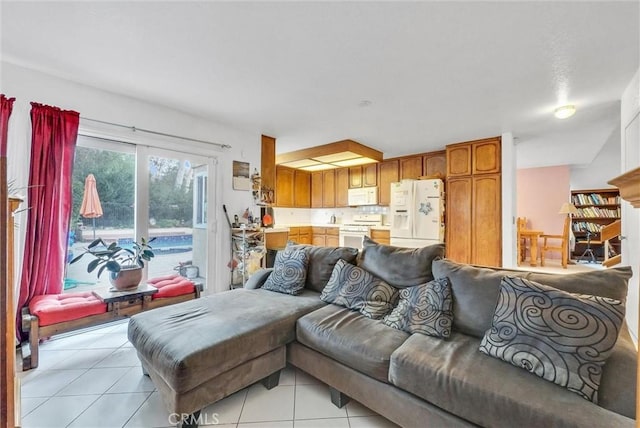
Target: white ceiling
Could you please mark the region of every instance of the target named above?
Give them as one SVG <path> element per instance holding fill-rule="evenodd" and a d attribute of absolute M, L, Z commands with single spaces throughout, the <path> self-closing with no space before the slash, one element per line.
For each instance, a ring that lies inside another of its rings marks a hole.
<path fill-rule="evenodd" d="M 175 108 L 231 126 L 276 137 L 279 153 L 349 138 L 383 151 L 387 157 L 439 149 L 450 143 L 514 132 L 519 144 L 551 148 L 541 158 L 551 164 L 560 162 L 554 153 L 568 147 L 580 147 L 569 156 L 573 164 L 589 163 L 619 123 L 619 98 L 639 66 L 639 2 L 424 2 L 420 3 L 294 2 L 273 3 L 263 2 L 2 2 L 2 59 L 79 82 Z M 577 105 L 577 114 L 562 122 L 552 117 L 552 110 L 563 100 Z"/>

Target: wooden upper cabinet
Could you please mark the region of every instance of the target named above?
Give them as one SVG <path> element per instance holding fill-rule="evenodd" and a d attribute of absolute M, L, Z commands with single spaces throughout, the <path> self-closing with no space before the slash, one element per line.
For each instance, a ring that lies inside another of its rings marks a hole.
<path fill-rule="evenodd" d="M 446 175 L 446 151 L 442 151 L 431 154 L 425 155 L 423 158 L 423 175 L 428 176 L 436 176 L 438 175 L 445 179 Z"/>
<path fill-rule="evenodd" d="M 379 195 L 378 204 L 389 206 L 391 198 L 390 184 L 399 181 L 399 164 L 397 159 L 384 161 L 378 164 L 378 175 Z"/>
<path fill-rule="evenodd" d="M 374 187 L 378 185 L 378 176 L 377 178 L 378 164 L 376 163 L 367 164 L 362 166 L 362 187 Z"/>
<path fill-rule="evenodd" d="M 455 144 L 446 147 L 446 163 L 447 167 L 446 174 L 447 177 L 464 176 L 472 175 L 472 163 L 471 159 L 472 155 L 471 145 L 467 143 L 463 143 L 461 144 Z"/>
<path fill-rule="evenodd" d="M 335 170 L 335 207 L 348 207 L 348 193 L 350 177 L 350 168 L 342 168 Z"/>
<path fill-rule="evenodd" d="M 500 172 L 501 168 L 501 146 L 499 138 L 485 140 L 472 143 L 473 174 L 491 174 Z"/>
<path fill-rule="evenodd" d="M 349 179 L 348 188 L 361 188 L 363 185 L 362 166 L 348 167 L 349 175 Z"/>
<path fill-rule="evenodd" d="M 311 177 L 309 172 L 301 170 L 295 170 L 294 175 L 293 194 L 294 202 L 294 206 L 301 208 L 309 208 L 311 205 Z"/>
<path fill-rule="evenodd" d="M 281 207 L 294 207 L 294 194 L 293 190 L 294 186 L 294 170 L 290 168 L 280 166 L 276 166 L 276 177 L 275 200 L 276 206 Z"/>
<path fill-rule="evenodd" d="M 410 156 L 412 157 L 400 158 L 399 161 L 400 175 L 400 179 L 416 179 L 423 175 L 423 156 Z"/>
<path fill-rule="evenodd" d="M 322 170 L 323 176 L 322 207 L 335 207 L 335 170 Z"/>
<path fill-rule="evenodd" d="M 311 208 L 323 208 L 323 171 L 317 171 L 311 173 Z"/>

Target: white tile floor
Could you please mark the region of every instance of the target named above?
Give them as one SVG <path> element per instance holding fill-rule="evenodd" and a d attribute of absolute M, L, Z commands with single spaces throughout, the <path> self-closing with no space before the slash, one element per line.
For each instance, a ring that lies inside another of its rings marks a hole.
<path fill-rule="evenodd" d="M 137 427 L 146 428 L 175 426 L 151 380 L 143 375 L 136 353 L 127 339 L 127 321 L 122 321 L 97 329 L 88 330 L 78 334 L 57 336 L 41 345 L 39 368 L 20 374 L 22 385 L 22 424 L 23 428 L 46 427 Z M 224 427 L 315 428 L 395 427 L 395 425 L 355 401 L 340 409 L 331 404 L 328 387 L 302 371 L 289 367 L 281 374 L 279 386 L 268 391 L 259 383 L 205 408 L 201 415 L 201 425 L 216 425 Z"/>

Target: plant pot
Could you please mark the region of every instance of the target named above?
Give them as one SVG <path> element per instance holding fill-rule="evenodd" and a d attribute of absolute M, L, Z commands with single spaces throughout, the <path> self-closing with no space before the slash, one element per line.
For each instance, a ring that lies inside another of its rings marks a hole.
<path fill-rule="evenodd" d="M 124 291 L 131 290 L 137 288 L 140 283 L 142 279 L 142 269 L 138 266 L 131 267 L 122 267 L 119 272 L 109 272 L 109 280 L 113 287 L 120 291 Z"/>

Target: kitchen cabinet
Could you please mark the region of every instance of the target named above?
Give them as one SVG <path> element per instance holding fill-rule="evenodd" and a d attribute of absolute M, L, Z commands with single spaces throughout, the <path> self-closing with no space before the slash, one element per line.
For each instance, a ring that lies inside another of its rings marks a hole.
<path fill-rule="evenodd" d="M 474 175 L 481 174 L 491 174 L 500 172 L 501 168 L 501 150 L 500 139 L 489 139 L 481 141 L 472 144 L 472 172 Z"/>
<path fill-rule="evenodd" d="M 323 208 L 323 171 L 317 171 L 311 173 L 311 208 Z"/>
<path fill-rule="evenodd" d="M 294 169 L 281 166 L 276 166 L 276 178 L 275 201 L 276 207 L 294 207 Z"/>
<path fill-rule="evenodd" d="M 335 191 L 336 188 L 335 183 L 335 170 L 322 170 L 323 175 L 323 179 L 322 184 L 323 187 L 322 192 L 322 207 L 327 208 L 332 208 L 336 206 Z"/>
<path fill-rule="evenodd" d="M 336 247 L 339 246 L 339 227 L 315 227 L 315 226 L 311 228 L 312 232 L 312 244 L 318 246 Z"/>
<path fill-rule="evenodd" d="M 378 185 L 378 176 L 377 178 L 378 164 L 376 163 L 367 164 L 362 166 L 362 187 L 374 187 Z"/>
<path fill-rule="evenodd" d="M 325 246 L 330 247 L 338 247 L 339 245 L 339 228 L 337 227 L 330 227 L 326 229 L 326 231 Z"/>
<path fill-rule="evenodd" d="M 360 188 L 363 186 L 362 175 L 362 166 L 355 166 L 349 168 L 349 188 Z"/>
<path fill-rule="evenodd" d="M 447 179 L 446 192 L 446 258 L 462 263 L 470 263 L 471 259 L 471 239 L 472 217 L 472 177 L 465 177 L 461 178 Z"/>
<path fill-rule="evenodd" d="M 400 158 L 399 161 L 400 179 L 416 179 L 423 175 L 423 156 L 409 156 L 411 157 Z"/>
<path fill-rule="evenodd" d="M 347 207 L 348 205 L 349 174 L 349 168 L 341 168 L 336 170 L 335 171 L 335 207 Z"/>
<path fill-rule="evenodd" d="M 501 238 L 502 223 L 501 216 L 501 186 L 500 161 L 501 142 L 500 137 L 492 138 L 447 146 L 446 151 L 447 176 L 446 193 L 447 202 L 446 207 L 446 253 L 448 258 L 458 262 L 498 267 L 502 265 Z"/>
<path fill-rule="evenodd" d="M 380 244 L 390 245 L 390 231 L 388 230 L 375 229 L 371 229 L 370 234 L 371 239 L 375 241 Z"/>
<path fill-rule="evenodd" d="M 335 207 L 336 200 L 335 197 L 335 170 L 326 170 L 322 171 L 312 172 L 310 177 L 311 187 L 310 204 L 311 208 L 331 208 Z"/>
<path fill-rule="evenodd" d="M 288 232 L 284 231 L 278 232 L 271 232 L 267 229 L 265 232 L 265 248 L 269 250 L 269 249 L 276 250 L 282 249 L 286 247 L 286 244 L 289 237 Z"/>
<path fill-rule="evenodd" d="M 311 207 L 311 177 L 309 172 L 301 170 L 295 170 L 294 173 L 293 198 L 294 206 L 298 208 L 307 208 Z"/>
<path fill-rule="evenodd" d="M 399 181 L 399 164 L 397 159 L 391 159 L 379 163 L 378 166 L 379 200 L 379 205 L 388 206 L 390 203 L 391 198 L 390 189 L 390 184 Z"/>
<path fill-rule="evenodd" d="M 447 178 L 457 176 L 466 176 L 470 175 L 499 173 L 501 169 L 501 141 L 500 137 L 495 137 L 471 142 L 461 143 L 450 145 L 446 147 Z"/>
<path fill-rule="evenodd" d="M 289 229 L 288 240 L 294 242 L 298 244 L 311 244 L 312 239 L 311 234 L 311 227 L 307 226 L 303 226 L 301 227 L 290 227 Z"/>
<path fill-rule="evenodd" d="M 472 188 L 472 205 L 473 209 L 472 218 L 471 255 L 472 263 L 487 266 L 501 266 L 502 255 L 501 250 L 502 246 L 501 235 L 501 178 L 500 174 L 487 174 L 473 177 Z"/>
<path fill-rule="evenodd" d="M 444 179 L 446 176 L 446 151 L 436 152 L 427 154 L 423 156 L 423 176 L 439 176 Z"/>

